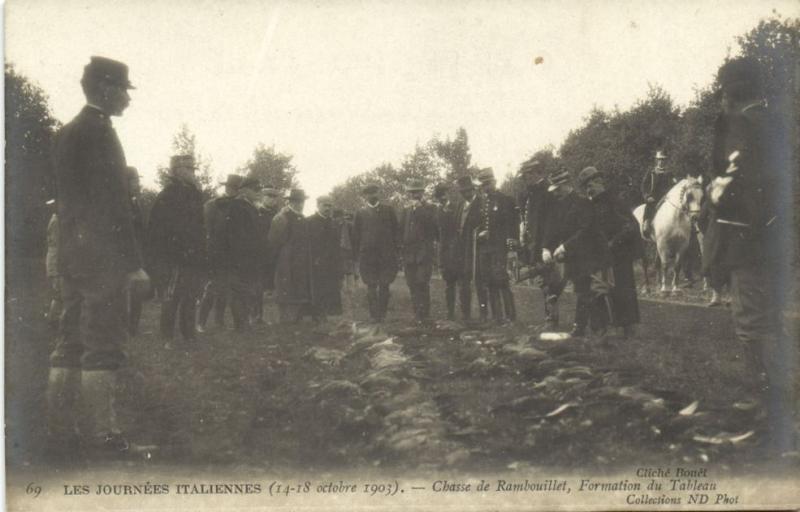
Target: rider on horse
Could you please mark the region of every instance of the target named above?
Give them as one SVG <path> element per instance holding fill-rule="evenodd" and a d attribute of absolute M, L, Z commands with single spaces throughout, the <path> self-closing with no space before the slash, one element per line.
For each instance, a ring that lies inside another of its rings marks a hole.
<path fill-rule="evenodd" d="M 648 239 L 652 237 L 652 220 L 655 215 L 658 204 L 676 182 L 674 177 L 671 172 L 664 167 L 665 155 L 662 151 L 658 151 L 656 155 L 656 167 L 646 172 L 641 185 L 641 191 L 645 201 L 645 207 L 643 216 L 642 231 L 642 237 Z"/>

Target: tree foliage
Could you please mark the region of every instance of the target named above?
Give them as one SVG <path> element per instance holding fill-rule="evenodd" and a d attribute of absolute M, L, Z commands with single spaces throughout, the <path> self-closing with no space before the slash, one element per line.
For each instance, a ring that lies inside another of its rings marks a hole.
<path fill-rule="evenodd" d="M 182 124 L 178 131 L 173 137 L 171 148 L 174 155 L 193 155 L 197 169 L 195 175 L 204 197 L 207 200 L 216 196 L 216 185 L 213 177 L 210 160 L 206 157 L 197 149 L 196 136 L 191 132 L 186 124 Z M 162 188 L 168 183 L 169 169 L 169 165 L 158 167 L 157 174 L 157 179 L 159 184 Z"/>
<path fill-rule="evenodd" d="M 279 152 L 273 146 L 267 147 L 263 144 L 259 144 L 254 150 L 250 159 L 239 169 L 239 173 L 259 180 L 264 185 L 284 191 L 298 187 L 297 170 L 292 162 L 293 156 Z"/>
<path fill-rule="evenodd" d="M 51 114 L 47 97 L 41 89 L 15 70 L 12 64 L 5 64 L 5 108 L 6 208 L 6 241 L 12 255 L 29 256 L 42 256 L 46 250 L 45 233 L 50 214 L 45 202 L 56 195 L 51 160 L 51 146 L 59 123 Z"/>

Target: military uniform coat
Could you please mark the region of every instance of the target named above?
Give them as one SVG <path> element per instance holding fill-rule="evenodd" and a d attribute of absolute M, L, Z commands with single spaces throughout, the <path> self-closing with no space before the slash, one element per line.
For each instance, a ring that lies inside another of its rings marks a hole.
<path fill-rule="evenodd" d="M 480 198 L 476 195 L 471 202 L 464 201 L 460 202 L 456 210 L 456 215 L 458 230 L 458 242 L 460 249 L 463 272 L 470 280 L 474 277 L 473 273 L 474 257 L 474 238 L 479 227 L 481 218 L 480 213 Z"/>
<path fill-rule="evenodd" d="M 58 194 L 57 201 L 59 224 L 58 247 L 58 266 L 60 274 L 71 277 L 88 277 L 102 275 L 121 275 L 135 271 L 142 267 L 142 260 L 135 236 L 124 153 L 118 138 L 107 115 L 92 107 L 87 106 L 71 121 L 58 131 L 54 145 L 54 163 Z"/>
<path fill-rule="evenodd" d="M 311 302 L 315 309 L 331 315 L 342 315 L 341 289 L 343 274 L 342 256 L 340 246 L 340 225 L 329 217 L 324 217 L 318 213 L 306 218 L 310 248 L 311 270 Z"/>
<path fill-rule="evenodd" d="M 268 240 L 271 250 L 275 252 L 275 299 L 278 304 L 311 304 L 311 267 L 308 225 L 303 216 L 286 206 L 272 219 Z"/>
<path fill-rule="evenodd" d="M 397 217 L 392 207 L 379 203 L 375 206 L 368 206 L 359 210 L 355 215 L 353 230 L 353 248 L 358 260 L 359 272 L 364 283 L 368 285 L 389 284 L 394 281 L 398 268 L 397 250 L 399 242 L 399 227 Z"/>

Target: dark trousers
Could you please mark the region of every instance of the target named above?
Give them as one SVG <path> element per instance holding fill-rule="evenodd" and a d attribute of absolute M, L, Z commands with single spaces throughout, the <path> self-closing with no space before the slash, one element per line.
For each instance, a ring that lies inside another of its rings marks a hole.
<path fill-rule="evenodd" d="M 448 319 L 452 320 L 455 316 L 455 306 L 457 291 L 463 320 L 469 320 L 471 316 L 471 281 L 470 276 L 462 275 L 460 276 L 448 276 L 449 279 L 445 280 L 446 285 L 445 292 L 448 315 Z"/>
<path fill-rule="evenodd" d="M 476 280 L 475 284 L 478 297 L 481 307 L 481 319 L 485 321 L 489 309 L 491 309 L 493 319 L 501 323 L 504 319 L 512 321 L 516 320 L 516 313 L 514 297 L 510 287 L 508 273 L 506 268 L 507 262 L 507 253 L 504 248 L 488 247 L 479 247 Z"/>
<path fill-rule="evenodd" d="M 610 314 L 608 296 L 604 294 L 597 294 L 592 288 L 592 275 L 583 275 L 572 279 L 576 296 L 576 305 L 574 325 L 575 329 L 579 334 L 583 334 L 588 326 L 595 332 L 603 332 L 607 327 L 610 321 Z"/>
<path fill-rule="evenodd" d="M 774 268 L 749 266 L 733 269 L 731 275 L 732 315 L 737 336 L 745 345 L 747 350 L 746 357 L 750 372 L 759 376 L 763 372 L 766 377 L 765 395 L 770 433 L 769 443 L 771 448 L 778 452 L 792 451 L 794 438 L 793 415 L 794 405 L 792 379 L 795 367 L 796 349 L 795 340 L 784 330 L 782 318 L 785 303 L 783 299 L 785 285 Z"/>
<path fill-rule="evenodd" d="M 128 328 L 130 336 L 136 336 L 138 332 L 138 327 L 141 316 L 143 304 L 143 299 L 140 294 L 132 292 L 128 292 Z"/>
<path fill-rule="evenodd" d="M 207 282 L 200 303 L 198 321 L 199 325 L 205 326 L 210 313 L 213 307 L 215 314 L 215 324 L 219 327 L 223 327 L 225 323 L 224 319 L 225 311 L 228 306 L 228 291 L 223 284 L 221 279 L 215 276 Z"/>
<path fill-rule="evenodd" d="M 423 262 L 421 263 L 407 263 L 404 268 L 405 277 L 410 293 L 416 320 L 421 321 L 428 319 L 430 314 L 430 281 L 432 274 L 432 262 Z"/>
<path fill-rule="evenodd" d="M 126 296 L 124 288 L 125 275 L 107 275 L 81 278 L 62 277 L 62 295 L 63 307 L 59 324 L 59 337 L 54 350 L 50 357 L 51 366 L 55 368 L 81 368 L 85 370 L 115 370 L 124 365 L 127 359 L 122 347 L 128 339 Z M 86 331 L 81 336 L 81 317 L 83 313 L 86 317 Z"/>
<path fill-rule="evenodd" d="M 188 341 L 196 340 L 195 321 L 198 280 L 199 276 L 191 269 L 176 267 L 171 274 L 169 283 L 162 301 L 160 328 L 161 334 L 166 338 L 174 338 L 175 323 L 177 319 L 182 337 Z"/>
<path fill-rule="evenodd" d="M 390 293 L 389 284 L 381 284 L 373 283 L 371 284 L 367 284 L 367 304 L 370 316 L 373 321 L 382 322 L 385 318 L 388 308 Z"/>

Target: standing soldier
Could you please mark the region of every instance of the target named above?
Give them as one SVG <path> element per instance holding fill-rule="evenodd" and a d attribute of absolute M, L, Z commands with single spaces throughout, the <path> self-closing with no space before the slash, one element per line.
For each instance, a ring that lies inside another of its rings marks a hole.
<path fill-rule="evenodd" d="M 139 175 L 137 169 L 129 166 L 125 168 L 128 179 L 129 191 L 135 238 L 138 246 L 141 248 L 144 241 L 144 223 L 141 208 L 139 202 L 141 191 Z M 132 336 L 136 336 L 141 315 L 144 297 L 140 290 L 129 290 L 128 294 L 129 334 Z"/>
<path fill-rule="evenodd" d="M 576 298 L 576 306 L 574 326 L 571 332 L 571 336 L 580 337 L 585 335 L 586 328 L 592 319 L 592 328 L 600 335 L 605 334 L 608 321 L 605 305 L 605 301 L 596 300 L 599 290 L 592 288 L 593 283 L 598 284 L 602 282 L 598 273 L 610 265 L 610 257 L 608 249 L 596 224 L 592 206 L 589 200 L 574 192 L 569 173 L 565 170 L 559 170 L 550 175 L 548 191 L 554 194 L 555 200 L 551 214 L 547 217 L 542 255 L 542 262 L 563 261 L 565 265 L 565 278 L 573 282 Z"/>
<path fill-rule="evenodd" d="M 786 151 L 788 138 L 786 114 L 769 111 L 761 97 L 760 70 L 757 60 L 745 57 L 731 60 L 720 68 L 718 79 L 721 85 L 723 112 L 715 134 L 714 157 L 716 178 L 711 182 L 712 221 L 717 223 L 719 240 L 711 263 L 730 273 L 733 321 L 738 338 L 746 345 L 749 370 L 756 375 L 766 374 L 766 382 L 760 382 L 759 390 L 766 402 L 768 424 L 764 446 L 769 456 L 778 457 L 795 449 L 793 379 L 796 360 L 796 340 L 784 329 L 783 320 L 791 276 L 790 258 L 794 251 L 797 233 L 792 224 L 792 181 L 790 153 Z"/>
<path fill-rule="evenodd" d="M 79 393 L 88 417 L 82 422 L 85 445 L 92 454 L 118 456 L 137 452 L 144 448 L 130 443 L 117 427 L 114 403 L 116 373 L 127 361 L 123 347 L 128 336 L 125 293 L 128 288 L 146 286 L 148 282 L 136 241 L 125 170 L 126 162 L 120 142 L 111 124 L 110 116 L 121 116 L 131 100 L 127 90 L 133 88 L 128 78 L 128 68 L 124 63 L 101 57 L 92 57 L 80 81 L 88 103 L 75 118 L 59 130 L 54 145 L 54 163 L 58 194 L 57 203 L 59 223 L 58 246 L 58 267 L 62 282 L 63 310 L 59 339 L 52 354 L 47 393 L 48 413 L 48 455 L 56 460 L 71 461 L 78 453 L 80 443 L 76 433 L 76 417 Z M 86 315 L 85 332 L 81 333 L 81 311 Z"/>
<path fill-rule="evenodd" d="M 318 321 L 324 321 L 327 315 L 337 316 L 342 314 L 341 290 L 343 271 L 341 249 L 341 226 L 333 218 L 333 203 L 330 197 L 322 196 L 317 199 L 317 212 L 306 219 L 309 238 L 309 247 L 311 262 L 311 284 L 312 314 Z"/>
<path fill-rule="evenodd" d="M 227 256 L 225 248 L 227 235 L 226 231 L 230 206 L 235 199 L 244 178 L 240 175 L 230 174 L 224 184 L 225 188 L 225 195 L 207 201 L 204 205 L 204 221 L 206 232 L 206 243 L 208 258 L 209 278 L 206 284 L 200 304 L 196 330 L 200 332 L 204 332 L 208 316 L 213 307 L 215 311 L 215 322 L 218 327 L 224 327 L 224 317 L 228 302 L 229 282 L 231 278 L 227 265 Z"/>
<path fill-rule="evenodd" d="M 452 202 L 449 197 L 447 184 L 437 184 L 434 190 L 434 196 L 439 204 L 437 211 L 437 220 L 439 247 L 439 266 L 441 275 L 446 284 L 445 292 L 448 320 L 455 320 L 455 309 L 457 285 L 460 285 L 460 302 L 463 320 L 467 320 L 469 316 L 469 308 L 465 308 L 469 303 L 469 294 L 471 293 L 468 280 L 465 290 L 464 271 L 464 253 L 459 238 L 458 210 L 460 205 Z M 464 296 L 465 292 L 467 296 L 465 300 Z"/>
<path fill-rule="evenodd" d="M 353 230 L 353 246 L 358 265 L 358 271 L 367 288 L 367 301 L 371 319 L 376 322 L 383 322 L 388 308 L 390 293 L 390 284 L 394 281 L 398 269 L 397 250 L 399 231 L 397 218 L 392 207 L 382 204 L 379 199 L 379 188 L 375 185 L 368 185 L 362 191 L 367 204 L 355 214 Z"/>
<path fill-rule="evenodd" d="M 195 164 L 193 155 L 176 155 L 171 158 L 168 182 L 156 198 L 151 211 L 148 229 L 148 244 L 154 260 L 162 263 L 169 273 L 165 294 L 162 303 L 160 326 L 161 335 L 167 340 L 165 348 L 172 348 L 176 317 L 184 341 L 193 345 L 196 341 L 195 318 L 197 297 L 201 290 L 205 274 L 206 258 L 206 240 L 203 215 L 203 198 L 195 177 Z"/>
<path fill-rule="evenodd" d="M 302 189 L 291 189 L 288 198 L 288 204 L 273 218 L 268 239 L 271 250 L 276 255 L 275 264 L 275 299 L 279 309 L 280 321 L 284 323 L 300 321 L 305 313 L 310 310 L 311 300 L 311 282 L 308 228 L 303 215 L 303 209 L 307 196 Z"/>
<path fill-rule="evenodd" d="M 257 199 L 260 188 L 260 182 L 254 178 L 247 178 L 242 181 L 235 198 L 230 204 L 225 225 L 224 236 L 222 272 L 228 276 L 225 280 L 227 287 L 226 295 L 230 297 L 235 329 L 241 332 L 250 326 L 250 315 L 259 289 L 258 280 L 261 261 L 259 252 L 261 241 L 259 237 L 258 212 L 254 204 Z"/>
<path fill-rule="evenodd" d="M 579 175 L 578 180 L 579 186 L 592 203 L 595 219 L 610 252 L 611 260 L 611 273 L 613 285 L 610 291 L 613 325 L 623 330 L 623 337 L 627 338 L 632 334 L 634 325 L 639 323 L 640 319 L 633 265 L 634 260 L 641 257 L 641 241 L 639 236 L 637 223 L 631 211 L 609 190 L 606 175 L 594 167 L 586 167 Z"/>
<path fill-rule="evenodd" d="M 471 176 L 461 176 L 456 181 L 462 200 L 456 208 L 457 236 L 457 242 L 461 264 L 460 296 L 462 312 L 465 321 L 469 321 L 471 317 L 472 282 L 477 279 L 477 262 L 476 258 L 477 238 L 477 232 L 480 222 L 480 200 L 476 192 Z M 486 293 L 485 288 L 477 288 L 478 298 L 481 309 L 481 320 L 486 321 Z"/>
<path fill-rule="evenodd" d="M 434 206 L 424 201 L 424 184 L 419 180 L 411 180 L 406 189 L 410 204 L 402 210 L 400 220 L 401 238 L 400 238 L 405 277 L 410 293 L 416 321 L 420 324 L 429 321 L 430 307 L 430 281 L 433 269 L 434 249 L 434 243 L 437 237 L 436 210 Z"/>
<path fill-rule="evenodd" d="M 547 216 L 551 212 L 554 200 L 552 194 L 547 191 L 549 185 L 546 178 L 546 171 L 542 161 L 531 159 L 522 164 L 521 170 L 526 186 L 523 196 L 523 202 L 520 207 L 524 228 L 522 253 L 526 259 L 524 263 L 533 267 L 538 267 L 542 291 L 544 296 L 545 324 L 545 330 L 552 330 L 558 327 L 559 320 L 558 305 L 558 298 L 561 292 L 560 279 L 554 264 L 544 265 L 541 258 L 544 239 L 544 230 L 547 220 Z"/>
<path fill-rule="evenodd" d="M 274 188 L 268 187 L 262 190 L 260 205 L 258 207 L 258 231 L 259 247 L 258 251 L 259 265 L 257 284 L 258 288 L 255 295 L 253 309 L 253 319 L 255 324 L 263 324 L 264 294 L 274 289 L 274 262 L 269 247 L 268 238 L 272 221 L 282 206 L 281 192 Z"/>
<path fill-rule="evenodd" d="M 642 234 L 642 238 L 649 239 L 652 235 L 652 222 L 659 202 L 667 193 L 676 182 L 672 174 L 663 166 L 667 156 L 661 151 L 658 151 L 656 155 L 656 164 L 655 168 L 648 170 L 644 175 L 641 186 L 641 192 L 645 202 L 645 208 L 643 213 Z"/>
<path fill-rule="evenodd" d="M 514 299 L 510 286 L 507 265 L 508 251 L 518 245 L 519 235 L 519 218 L 513 199 L 498 191 L 492 169 L 487 167 L 478 174 L 483 194 L 480 198 L 480 222 L 477 235 L 478 261 L 476 283 L 477 288 L 486 288 L 493 317 L 497 323 L 516 321 L 516 313 Z M 485 304 L 481 304 L 482 319 L 485 319 Z"/>

